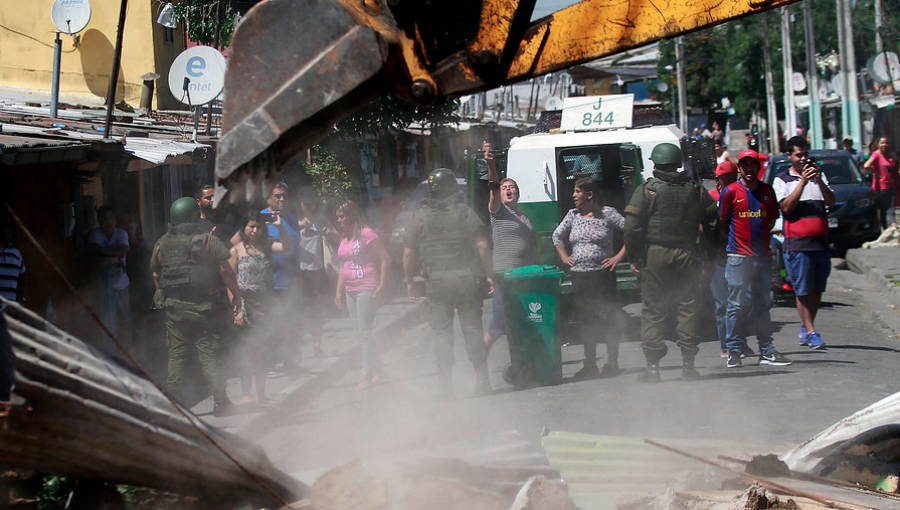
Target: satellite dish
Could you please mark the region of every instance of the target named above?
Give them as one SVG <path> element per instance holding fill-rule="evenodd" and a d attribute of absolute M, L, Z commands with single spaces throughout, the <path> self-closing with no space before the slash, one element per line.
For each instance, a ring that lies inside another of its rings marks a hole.
<path fill-rule="evenodd" d="M 544 109 L 548 111 L 557 110 L 561 110 L 563 106 L 563 103 L 562 99 L 554 96 L 550 96 L 545 100 L 544 105 Z"/>
<path fill-rule="evenodd" d="M 794 91 L 802 91 L 806 89 L 806 82 L 805 78 L 803 74 L 795 71 L 792 75 L 792 83 Z"/>
<path fill-rule="evenodd" d="M 78 33 L 86 27 L 91 17 L 91 7 L 88 0 L 56 0 L 51 7 L 51 20 L 56 28 L 62 33 L 71 34 Z"/>
<path fill-rule="evenodd" d="M 831 82 L 831 86 L 833 90 L 838 96 L 843 97 L 845 96 L 844 75 L 842 74 L 837 74 L 832 78 Z"/>
<path fill-rule="evenodd" d="M 208 103 L 216 98 L 221 92 L 223 88 L 226 63 L 223 55 L 217 49 L 207 46 L 195 46 L 179 54 L 170 67 L 168 81 L 170 91 L 174 97 L 183 103 L 192 106 L 196 106 Z"/>
<path fill-rule="evenodd" d="M 657 90 L 661 92 L 665 92 L 669 89 L 667 83 L 663 82 L 658 82 L 657 85 Z"/>
<path fill-rule="evenodd" d="M 900 60 L 895 52 L 883 52 L 869 59 L 867 63 L 868 72 L 876 83 L 889 83 L 900 78 Z"/>

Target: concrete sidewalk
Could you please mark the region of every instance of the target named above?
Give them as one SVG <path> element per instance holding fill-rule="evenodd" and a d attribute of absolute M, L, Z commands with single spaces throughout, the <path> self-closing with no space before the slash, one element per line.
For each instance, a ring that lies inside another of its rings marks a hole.
<path fill-rule="evenodd" d="M 900 309 L 900 247 L 880 247 L 882 248 L 861 249 L 863 248 L 847 250 L 846 260 L 852 269 L 865 275 L 868 282 L 884 294 L 888 302 L 896 309 Z"/>

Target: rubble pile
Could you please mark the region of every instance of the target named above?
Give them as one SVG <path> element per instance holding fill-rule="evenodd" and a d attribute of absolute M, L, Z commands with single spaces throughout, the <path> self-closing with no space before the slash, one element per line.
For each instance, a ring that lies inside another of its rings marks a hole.
<path fill-rule="evenodd" d="M 322 475 L 313 485 L 310 499 L 313 507 L 320 510 L 576 510 L 576 506 L 565 490 L 541 475 L 531 477 L 516 492 L 509 489 L 521 486 L 490 475 L 476 466 L 467 466 L 454 459 L 431 459 L 426 464 L 366 466 L 358 460 L 335 468 Z M 471 476 L 477 473 L 479 478 Z"/>
<path fill-rule="evenodd" d="M 800 506 L 792 499 L 786 498 L 783 499 L 773 494 L 758 484 L 753 483 L 741 496 L 738 509 L 755 510 L 800 510 Z"/>

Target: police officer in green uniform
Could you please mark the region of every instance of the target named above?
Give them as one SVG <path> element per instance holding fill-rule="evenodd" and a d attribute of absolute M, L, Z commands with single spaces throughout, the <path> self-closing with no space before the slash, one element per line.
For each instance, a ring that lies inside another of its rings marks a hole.
<path fill-rule="evenodd" d="M 700 316 L 703 254 L 701 247 L 712 248 L 715 244 L 716 204 L 700 184 L 678 171 L 684 160 L 679 146 L 663 142 L 655 147 L 650 157 L 654 164 L 654 176 L 637 189 L 626 209 L 625 236 L 626 251 L 633 269 L 640 277 L 643 306 L 642 315 L 642 345 L 648 368 L 638 377 L 641 382 L 660 382 L 659 363 L 667 352 L 666 335 L 673 323 L 683 359 L 682 379 L 689 380 L 700 378 L 693 364 L 701 337 Z M 701 229 L 706 242 L 699 243 Z"/>
<path fill-rule="evenodd" d="M 453 399 L 451 372 L 453 363 L 453 325 L 454 309 L 458 313 L 468 356 L 476 371 L 476 396 L 490 393 L 486 346 L 483 340 L 482 307 L 484 297 L 493 291 L 491 254 L 486 232 L 482 223 L 473 211 L 463 203 L 454 173 L 447 169 L 437 169 L 428 176 L 428 186 L 432 198 L 423 200 L 419 208 L 412 217 L 404 235 L 403 266 L 409 297 L 417 301 L 419 296 L 412 278 L 421 263 L 426 281 L 429 321 L 435 335 L 437 367 L 440 386 L 439 399 Z"/>
<path fill-rule="evenodd" d="M 150 264 L 157 290 L 154 301 L 155 308 L 164 310 L 167 333 L 168 357 L 168 388 L 176 399 L 183 399 L 185 380 L 185 362 L 195 349 L 199 359 L 203 376 L 215 401 L 214 414 L 218 416 L 230 414 L 235 410 L 225 391 L 225 381 L 220 372 L 220 341 L 225 322 L 240 310 L 241 300 L 235 275 L 228 262 L 230 255 L 228 246 L 196 224 L 190 223 L 192 215 L 200 210 L 194 198 L 184 197 L 175 201 L 170 208 L 170 230 L 156 242 Z M 227 311 L 225 286 L 230 294 L 231 311 Z"/>

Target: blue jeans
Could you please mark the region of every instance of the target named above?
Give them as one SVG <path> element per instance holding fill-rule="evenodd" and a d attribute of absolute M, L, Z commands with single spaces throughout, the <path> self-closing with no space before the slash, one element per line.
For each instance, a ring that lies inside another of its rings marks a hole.
<path fill-rule="evenodd" d="M 721 351 L 727 350 L 726 323 L 726 316 L 728 293 L 727 283 L 725 279 L 725 265 L 716 262 L 715 269 L 711 279 L 710 288 L 715 304 L 715 318 L 717 334 L 720 344 Z"/>
<path fill-rule="evenodd" d="M 727 348 L 733 354 L 740 354 L 746 339 L 743 333 L 756 335 L 758 341 L 761 355 L 770 355 L 776 351 L 773 344 L 771 318 L 770 320 L 772 263 L 771 258 L 759 257 L 743 257 L 728 255 L 725 269 L 725 278 L 728 288 L 726 315 L 726 328 Z"/>

